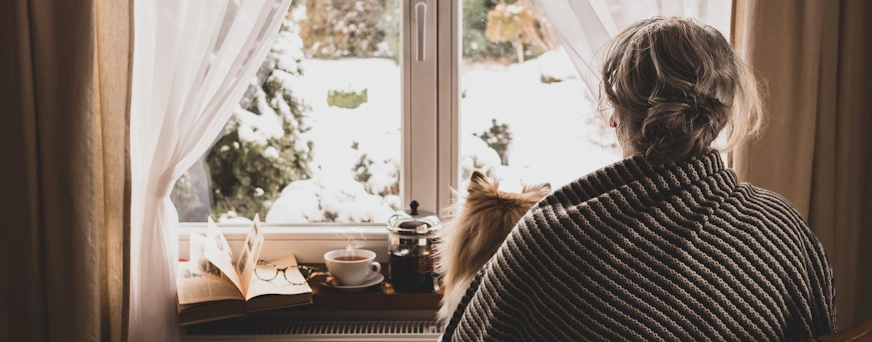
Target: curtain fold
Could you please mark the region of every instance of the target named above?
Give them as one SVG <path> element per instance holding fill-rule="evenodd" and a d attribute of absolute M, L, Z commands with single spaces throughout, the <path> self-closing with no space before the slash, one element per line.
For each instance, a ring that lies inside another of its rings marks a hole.
<path fill-rule="evenodd" d="M 730 18 L 728 14 L 731 7 L 730 1 L 662 0 L 529 0 L 536 6 L 539 13 L 543 13 L 556 31 L 571 61 L 590 92 L 595 96 L 599 94 L 600 72 L 604 44 L 631 23 L 655 16 L 671 16 L 692 17 L 704 23 L 711 25 L 727 35 Z"/>
<path fill-rule="evenodd" d="M 834 273 L 839 327 L 845 328 L 872 314 L 872 247 L 872 194 L 872 108 L 866 101 L 872 90 L 872 51 L 868 40 L 872 33 L 872 21 L 867 20 L 872 11 L 872 3 L 861 0 L 782 2 L 754 0 L 738 0 L 735 5 L 734 44 L 767 85 L 769 95 L 767 100 L 770 122 L 761 139 L 738 149 L 732 155 L 734 166 L 741 180 L 777 192 L 789 200 L 806 220 L 825 248 Z"/>
<path fill-rule="evenodd" d="M 129 1 L 98 0 L 96 4 L 95 28 L 96 50 L 94 82 L 99 105 L 95 106 L 98 194 L 100 255 L 104 256 L 100 261 L 100 278 L 104 280 L 101 284 L 100 297 L 101 320 L 108 323 L 101 327 L 102 340 L 121 341 L 126 340 L 128 322 L 129 298 L 129 267 L 131 179 L 129 141 L 133 42 L 133 9 Z"/>
<path fill-rule="evenodd" d="M 134 59 L 130 141 L 132 173 L 130 330 L 130 339 L 135 341 L 150 340 L 172 341 L 182 338 L 178 323 L 175 276 L 178 254 L 178 214 L 169 197 L 175 181 L 207 151 L 214 139 L 220 135 L 252 78 L 266 55 L 290 6 L 290 0 L 220 1 L 195 0 L 191 1 L 136 1 L 135 6 L 135 26 L 136 46 Z"/>
<path fill-rule="evenodd" d="M 0 138 L 0 154 L 5 158 L 1 179 L 5 182 L 0 200 L 5 225 L 0 240 L 0 256 L 4 259 L 3 280 L 0 284 L 0 341 L 67 341 L 122 340 L 124 332 L 126 273 L 124 240 L 128 230 L 130 187 L 127 128 L 130 72 L 130 14 L 128 3 L 101 0 L 72 3 L 61 1 L 45 4 L 20 0 L 0 2 L 0 44 L 6 48 L 0 56 L 0 102 L 4 105 Z"/>

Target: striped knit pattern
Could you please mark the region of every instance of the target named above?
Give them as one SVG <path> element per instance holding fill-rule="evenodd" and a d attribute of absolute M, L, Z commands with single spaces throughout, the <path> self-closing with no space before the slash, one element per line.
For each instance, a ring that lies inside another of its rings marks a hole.
<path fill-rule="evenodd" d="M 442 341 L 614 341 L 618 340 L 649 341 L 679 340 L 794 341 L 834 333 L 836 325 L 832 272 L 821 245 L 788 201 L 769 191 L 738 182 L 734 171 L 725 168 L 717 151 L 684 163 L 652 166 L 637 156 L 614 164 L 565 186 L 551 194 L 521 220 L 501 248 L 477 276 L 447 328 Z"/>

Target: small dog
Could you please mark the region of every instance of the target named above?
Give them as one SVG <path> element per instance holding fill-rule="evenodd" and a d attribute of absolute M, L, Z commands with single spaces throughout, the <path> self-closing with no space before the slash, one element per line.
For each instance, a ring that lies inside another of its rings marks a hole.
<path fill-rule="evenodd" d="M 438 313 L 438 319 L 443 325 L 448 323 L 475 276 L 497 251 L 517 223 L 530 209 L 551 192 L 550 184 L 545 183 L 523 188 L 521 193 L 502 192 L 498 190 L 498 182 L 490 182 L 484 174 L 476 170 L 471 175 L 468 187 L 468 194 L 465 199 L 458 195 L 456 200 L 446 213 L 450 219 L 439 234 L 441 241 L 437 248 L 437 271 L 442 274 L 442 282 L 444 291 L 441 308 Z"/>

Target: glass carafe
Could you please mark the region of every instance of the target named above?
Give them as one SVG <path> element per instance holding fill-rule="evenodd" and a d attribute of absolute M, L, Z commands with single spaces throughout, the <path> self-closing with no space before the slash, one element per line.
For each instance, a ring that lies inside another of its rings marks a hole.
<path fill-rule="evenodd" d="M 437 216 L 426 213 L 419 215 L 417 211 L 417 203 L 413 202 L 411 213 L 397 214 L 390 218 L 387 225 L 389 232 L 389 271 L 390 281 L 396 291 L 410 293 L 423 293 L 435 291 L 437 286 L 435 282 L 434 271 L 434 245 L 436 237 L 436 232 L 442 227 Z"/>

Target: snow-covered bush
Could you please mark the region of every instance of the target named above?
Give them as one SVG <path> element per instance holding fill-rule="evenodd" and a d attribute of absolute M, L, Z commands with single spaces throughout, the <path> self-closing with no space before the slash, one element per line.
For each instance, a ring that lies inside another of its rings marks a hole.
<path fill-rule="evenodd" d="M 374 57 L 399 58 L 399 26 L 401 17 L 398 0 L 305 0 L 305 19 L 300 21 L 301 35 L 310 58 Z"/>
<path fill-rule="evenodd" d="M 462 194 L 466 191 L 469 178 L 473 170 L 479 170 L 485 173 L 491 180 L 498 181 L 502 191 L 519 192 L 523 184 L 531 184 L 539 180 L 532 175 L 531 171 L 524 166 L 510 165 L 501 165 L 501 161 L 500 157 L 494 149 L 488 146 L 486 142 L 474 135 L 465 138 L 461 144 L 461 178 L 458 185 L 458 189 Z"/>
<path fill-rule="evenodd" d="M 400 157 L 397 145 L 401 140 L 401 131 L 360 136 L 360 141 L 353 141 L 351 148 L 353 152 L 353 158 L 356 162 L 351 170 L 354 175 L 354 179 L 363 185 L 365 190 L 370 194 L 382 196 L 399 195 L 400 177 Z"/>
<path fill-rule="evenodd" d="M 327 101 L 328 105 L 342 108 L 353 109 L 358 107 L 362 104 L 368 102 L 368 90 L 365 88 L 359 91 L 351 90 L 329 90 Z"/>
<path fill-rule="evenodd" d="M 219 217 L 228 213 L 251 219 L 257 213 L 264 217 L 283 188 L 294 181 L 312 177 L 309 167 L 313 145 L 304 135 L 309 130 L 306 113 L 310 109 L 293 93 L 292 88 L 302 74 L 298 64 L 303 57 L 301 40 L 296 33 L 297 27 L 291 21 L 286 21 L 264 62 L 225 129 L 225 134 L 216 142 L 206 158 L 210 171 L 215 201 L 212 208 L 212 216 Z"/>
<path fill-rule="evenodd" d="M 464 180 L 469 178 L 474 170 L 479 170 L 486 174 L 488 177 L 492 177 L 496 168 L 501 165 L 501 159 L 497 152 L 490 148 L 486 142 L 474 135 L 464 137 L 460 145 L 461 149 L 460 152 L 461 178 Z"/>
<path fill-rule="evenodd" d="M 508 151 L 512 141 L 513 136 L 509 129 L 509 127 L 507 123 L 498 124 L 496 119 L 493 119 L 491 129 L 474 135 L 478 137 L 499 155 L 501 161 L 501 165 L 508 165 Z"/>
<path fill-rule="evenodd" d="M 362 184 L 368 193 L 381 196 L 395 195 L 399 195 L 399 161 L 392 159 L 385 159 L 375 158 L 363 152 L 358 159 L 358 161 L 354 166 L 355 180 Z"/>
<path fill-rule="evenodd" d="M 367 222 L 384 222 L 395 212 L 395 208 L 401 201 L 397 195 L 389 195 L 383 198 L 379 196 L 368 193 L 362 184 L 352 179 L 346 178 L 314 178 L 314 179 L 294 181 L 283 190 L 280 197 L 276 200 L 266 217 L 266 222 L 299 223 L 326 222 L 360 223 Z"/>
<path fill-rule="evenodd" d="M 562 46 L 557 49 L 545 52 L 537 58 L 540 74 L 540 82 L 547 84 L 561 82 L 569 79 L 573 79 L 577 78 L 577 72 Z"/>

